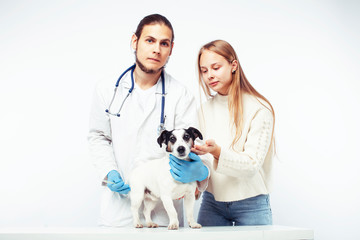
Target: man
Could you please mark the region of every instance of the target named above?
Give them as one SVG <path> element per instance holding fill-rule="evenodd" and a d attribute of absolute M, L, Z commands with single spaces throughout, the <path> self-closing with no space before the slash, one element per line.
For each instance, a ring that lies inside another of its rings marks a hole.
<path fill-rule="evenodd" d="M 97 85 L 91 113 L 90 128 L 88 138 L 93 161 L 102 181 L 107 181 L 107 187 L 103 188 L 101 203 L 101 214 L 98 225 L 107 226 L 132 226 L 132 217 L 130 207 L 130 200 L 127 194 L 131 189 L 126 183 L 132 170 L 138 165 L 144 162 L 163 157 L 165 153 L 157 144 L 156 140 L 159 134 L 159 126 L 163 126 L 169 130 L 176 128 L 187 128 L 191 126 L 197 126 L 196 105 L 193 97 L 185 87 L 163 70 L 172 52 L 174 36 L 173 29 L 170 22 L 164 17 L 158 14 L 154 14 L 145 17 L 139 24 L 136 31 L 131 40 L 132 46 L 135 51 L 136 63 L 133 69 L 124 74 L 119 83 L 117 90 L 114 92 L 114 80 L 102 82 Z M 197 185 L 202 192 L 207 184 L 208 170 L 201 161 L 194 161 L 199 166 L 181 166 L 175 171 L 170 171 L 175 179 L 182 182 L 196 181 L 206 179 Z M 167 226 L 168 222 L 167 215 L 161 203 L 154 209 L 153 220 L 161 226 Z M 179 215 L 179 222 L 182 222 L 182 208 L 181 201 L 177 200 L 174 203 Z M 171 163 L 175 159 L 170 159 Z"/>

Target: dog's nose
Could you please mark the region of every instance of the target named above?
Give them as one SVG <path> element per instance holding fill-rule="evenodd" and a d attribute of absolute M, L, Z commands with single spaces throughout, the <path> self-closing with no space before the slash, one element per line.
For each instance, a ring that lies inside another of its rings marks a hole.
<path fill-rule="evenodd" d="M 177 149 L 177 150 L 179 154 L 183 154 L 185 151 L 185 147 L 183 146 L 179 146 Z"/>

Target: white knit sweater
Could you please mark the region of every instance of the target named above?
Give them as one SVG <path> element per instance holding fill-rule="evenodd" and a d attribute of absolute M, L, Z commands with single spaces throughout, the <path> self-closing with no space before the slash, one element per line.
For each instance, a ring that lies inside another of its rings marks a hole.
<path fill-rule="evenodd" d="M 217 201 L 227 202 L 241 200 L 261 194 L 268 194 L 270 191 L 273 154 L 273 146 L 270 147 L 273 127 L 273 117 L 271 111 L 261 104 L 260 101 L 267 106 L 267 104 L 253 96 L 245 94 L 243 98 L 244 110 L 243 109 L 244 121 L 243 128 L 241 137 L 235 146 L 236 152 L 230 147 L 235 135 L 235 130 L 230 121 L 230 117 L 228 107 L 228 97 L 217 94 L 215 97 L 204 103 L 199 112 L 200 128 L 203 135 L 204 139 L 213 139 L 221 148 L 219 160 L 213 160 L 209 184 L 207 190 L 212 193 Z"/>

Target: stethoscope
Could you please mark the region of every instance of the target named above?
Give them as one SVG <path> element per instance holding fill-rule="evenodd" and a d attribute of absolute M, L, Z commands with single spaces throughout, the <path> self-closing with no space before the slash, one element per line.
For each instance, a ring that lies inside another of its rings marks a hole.
<path fill-rule="evenodd" d="M 134 64 L 127 69 L 121 74 L 116 83 L 113 96 L 109 106 L 105 111 L 108 114 L 118 117 L 120 117 L 120 113 L 123 106 L 126 100 L 132 92 L 134 88 L 134 82 L 133 73 L 136 66 L 136 64 Z M 132 85 L 122 103 L 117 113 L 111 113 L 109 109 L 110 109 L 115 98 L 119 83 L 123 76 L 130 70 L 131 70 L 131 77 Z M 162 92 L 161 111 L 161 115 L 160 124 L 157 130 L 159 135 L 165 129 L 164 125 L 165 121 L 164 113 L 165 101 L 165 84 L 164 71 L 161 72 L 162 88 Z"/>

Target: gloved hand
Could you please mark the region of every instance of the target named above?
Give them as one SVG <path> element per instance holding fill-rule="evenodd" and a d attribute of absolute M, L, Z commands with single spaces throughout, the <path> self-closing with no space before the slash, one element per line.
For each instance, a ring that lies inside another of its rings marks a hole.
<path fill-rule="evenodd" d="M 107 183 L 107 185 L 111 191 L 117 192 L 121 194 L 126 194 L 131 190 L 128 184 L 125 184 L 122 179 L 118 171 L 114 170 L 112 170 L 107 174 L 108 180 L 108 182 L 113 182 L 113 184 L 111 183 Z"/>
<path fill-rule="evenodd" d="M 171 166 L 170 172 L 173 178 L 178 181 L 183 183 L 187 183 L 197 181 L 201 181 L 207 178 L 208 176 L 208 168 L 204 165 L 199 156 L 192 152 L 190 152 L 189 157 L 194 161 L 187 161 L 181 160 L 170 154 L 169 160 L 170 159 L 169 165 Z"/>

